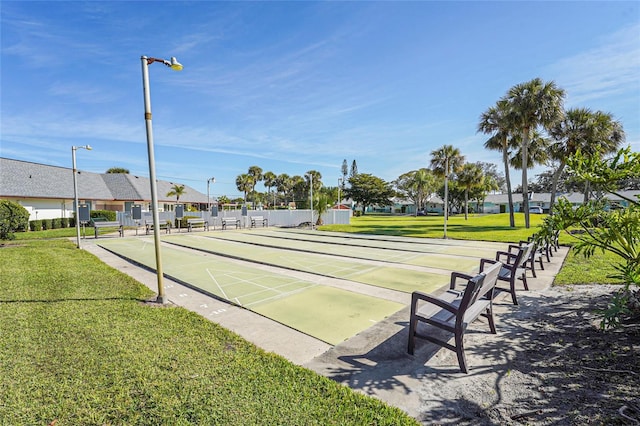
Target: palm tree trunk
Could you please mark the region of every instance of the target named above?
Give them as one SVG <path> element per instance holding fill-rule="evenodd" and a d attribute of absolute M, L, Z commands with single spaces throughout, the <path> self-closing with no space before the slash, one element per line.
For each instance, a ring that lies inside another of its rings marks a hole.
<path fill-rule="evenodd" d="M 465 190 L 465 220 L 468 220 L 468 190 Z"/>
<path fill-rule="evenodd" d="M 503 159 L 505 170 L 505 179 L 507 187 L 508 201 L 509 206 L 510 222 L 510 227 L 515 228 L 514 208 L 512 191 L 510 178 L 509 167 L 508 150 L 506 144 L 506 137 L 503 146 Z"/>
<path fill-rule="evenodd" d="M 522 155 L 522 177 L 523 199 L 523 206 L 525 218 L 525 228 L 530 229 L 529 205 L 528 194 L 528 178 L 527 174 L 528 164 L 528 148 L 530 136 L 530 128 L 526 127 L 523 130 Z"/>

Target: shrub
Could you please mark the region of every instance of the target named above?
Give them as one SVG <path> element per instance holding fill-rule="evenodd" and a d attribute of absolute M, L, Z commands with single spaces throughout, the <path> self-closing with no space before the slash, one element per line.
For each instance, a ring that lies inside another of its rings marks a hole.
<path fill-rule="evenodd" d="M 29 215 L 28 211 L 18 203 L 7 200 L 0 200 L 0 239 L 5 240 L 11 240 L 15 238 L 13 234 L 14 232 L 25 231 L 28 225 Z"/>
<path fill-rule="evenodd" d="M 107 220 L 108 221 L 116 221 L 117 219 L 117 212 L 109 210 L 92 210 L 90 213 L 90 217 L 91 219 L 98 218 L 103 218 Z"/>
<path fill-rule="evenodd" d="M 60 218 L 60 227 L 63 228 L 68 228 L 69 226 L 69 218 L 64 217 L 66 218 Z"/>
<path fill-rule="evenodd" d="M 52 220 L 52 229 L 59 229 L 61 227 L 60 222 L 60 218 L 55 218 L 53 219 Z"/>
<path fill-rule="evenodd" d="M 52 229 L 52 223 L 51 219 L 42 219 L 42 230 L 48 230 Z"/>
<path fill-rule="evenodd" d="M 29 222 L 29 226 L 31 231 L 41 231 L 42 229 L 42 221 L 40 220 L 33 220 Z"/>

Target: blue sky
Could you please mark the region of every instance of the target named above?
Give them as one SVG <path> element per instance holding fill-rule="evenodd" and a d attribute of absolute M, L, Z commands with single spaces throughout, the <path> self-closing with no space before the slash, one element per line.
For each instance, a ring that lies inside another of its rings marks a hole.
<path fill-rule="evenodd" d="M 360 173 L 371 173 L 390 182 L 402 173 L 429 165 L 431 151 L 445 144 L 455 145 L 468 160 L 500 163 L 500 154 L 482 148 L 487 136 L 476 133 L 479 116 L 515 85 L 538 77 L 554 81 L 567 92 L 565 107 L 583 107 L 610 112 L 624 124 L 628 144 L 640 152 L 640 3 L 636 2 L 276 2 L 119 2 L 1 1 L 1 57 L 0 156 L 71 168 L 71 146 L 92 145 L 93 151 L 77 151 L 78 169 L 101 173 L 112 167 L 125 167 L 135 175 L 148 176 L 148 169 L 140 57 L 177 58 L 185 67 L 178 73 L 156 63 L 149 66 L 157 174 L 160 179 L 183 182 L 205 193 L 207 178 L 216 177 L 212 195 L 240 196 L 234 178 L 254 165 L 277 174 L 302 175 L 309 170 L 319 170 L 326 186 L 336 186 L 343 159 L 356 160 Z"/>

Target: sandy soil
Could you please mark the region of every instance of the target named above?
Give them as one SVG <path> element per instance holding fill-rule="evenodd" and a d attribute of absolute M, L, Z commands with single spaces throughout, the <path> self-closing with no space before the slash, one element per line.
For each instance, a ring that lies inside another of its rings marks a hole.
<path fill-rule="evenodd" d="M 475 425 L 506 424 L 576 424 L 640 424 L 640 327 L 631 327 L 611 332 L 601 332 L 596 311 L 605 307 L 613 288 L 609 286 L 586 285 L 566 288 L 551 287 L 534 296 L 523 296 L 521 306 L 517 309 L 498 308 L 500 325 L 499 339 L 480 331 L 467 334 L 466 343 L 467 352 L 473 367 L 468 375 L 458 373 L 444 374 L 439 365 L 455 365 L 455 353 L 440 350 L 432 363 L 434 368 L 424 368 L 421 395 L 423 402 L 419 419 L 426 424 L 471 424 Z"/>

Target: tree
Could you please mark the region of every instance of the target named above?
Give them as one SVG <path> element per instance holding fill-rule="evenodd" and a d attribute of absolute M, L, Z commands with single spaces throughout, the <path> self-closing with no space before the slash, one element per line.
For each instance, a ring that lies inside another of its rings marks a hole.
<path fill-rule="evenodd" d="M 255 190 L 255 187 L 257 183 L 263 179 L 263 171 L 260 167 L 256 166 L 252 166 L 250 167 L 249 167 L 247 175 L 248 175 L 252 178 L 252 182 L 250 191 L 252 194 Z M 255 203 L 255 198 L 251 200 Z"/>
<path fill-rule="evenodd" d="M 0 240 L 11 240 L 15 239 L 14 232 L 26 230 L 29 223 L 29 212 L 21 205 L 19 203 L 7 200 L 0 200 Z"/>
<path fill-rule="evenodd" d="M 288 174 L 284 173 L 277 176 L 276 181 L 276 187 L 278 192 L 282 193 L 286 204 L 288 201 L 287 196 L 291 190 L 292 186 L 291 178 Z"/>
<path fill-rule="evenodd" d="M 446 228 L 449 211 L 448 198 L 449 193 L 448 186 L 449 175 L 453 172 L 457 172 L 461 168 L 464 161 L 464 156 L 461 155 L 460 150 L 450 145 L 445 145 L 440 148 L 431 152 L 431 167 L 437 175 L 444 178 L 444 238 L 446 238 Z"/>
<path fill-rule="evenodd" d="M 113 168 L 109 168 L 106 172 L 108 174 L 128 174 L 130 173 L 128 169 L 119 167 L 111 167 Z"/>
<path fill-rule="evenodd" d="M 253 177 L 248 174 L 241 174 L 236 177 L 236 186 L 239 191 L 243 193 L 243 202 L 246 203 L 247 201 L 247 194 L 252 190 L 255 185 Z"/>
<path fill-rule="evenodd" d="M 558 167 L 554 170 L 551 191 L 550 211 L 553 215 L 553 207 L 559 179 L 563 172 L 568 158 L 580 151 L 584 154 L 601 157 L 602 155 L 614 152 L 625 139 L 625 135 L 621 123 L 613 119 L 611 114 L 598 111 L 594 113 L 586 108 L 574 108 L 566 111 L 564 119 L 551 128 L 550 133 L 555 140 L 551 150 L 551 157 L 558 162 Z M 588 190 L 585 190 L 585 197 L 588 197 Z"/>
<path fill-rule="evenodd" d="M 269 194 L 271 193 L 271 188 L 276 186 L 277 184 L 277 177 L 273 172 L 269 171 L 268 171 L 264 173 L 263 178 L 264 185 L 267 189 Z M 273 202 L 273 207 L 275 210 L 275 195 L 274 193 Z"/>
<path fill-rule="evenodd" d="M 418 210 L 423 209 L 431 194 L 435 192 L 437 183 L 437 180 L 432 171 L 423 167 L 421 169 L 405 173 L 397 178 L 394 184 L 400 195 L 412 201 L 416 206 L 415 216 Z"/>
<path fill-rule="evenodd" d="M 523 204 L 525 219 L 525 227 L 530 228 L 529 206 L 528 199 L 527 175 L 529 155 L 528 151 L 533 132 L 540 127 L 548 130 L 563 118 L 563 101 L 565 93 L 562 89 L 558 88 L 553 81 L 545 83 L 539 77 L 528 82 L 516 85 L 509 90 L 506 97 L 508 104 L 509 116 L 522 139 L 521 147 L 522 169 Z"/>
<path fill-rule="evenodd" d="M 469 193 L 473 187 L 482 187 L 484 180 L 484 176 L 481 168 L 476 164 L 466 163 L 458 174 L 457 181 L 464 189 L 464 202 L 465 220 L 468 220 L 468 199 Z"/>
<path fill-rule="evenodd" d="M 306 180 L 302 176 L 296 175 L 291 178 L 291 191 L 293 200 L 297 206 L 301 203 L 305 206 L 307 205 L 308 195 L 308 184 Z"/>
<path fill-rule="evenodd" d="M 184 184 L 183 185 L 176 184 L 171 187 L 171 191 L 170 191 L 165 195 L 169 197 L 174 196 L 176 196 L 176 201 L 178 204 L 180 196 L 184 195 L 186 193 Z"/>
<path fill-rule="evenodd" d="M 347 179 L 347 178 L 349 171 L 347 161 L 348 160 L 344 159 L 342 165 L 341 170 L 342 176 L 341 185 L 341 189 L 344 190 Z"/>
<path fill-rule="evenodd" d="M 358 170 L 356 162 L 356 160 L 354 159 L 351 166 L 350 178 L 354 177 L 358 174 Z"/>
<path fill-rule="evenodd" d="M 515 127 L 512 118 L 509 114 L 509 103 L 503 99 L 497 102 L 495 106 L 490 108 L 482 114 L 477 131 L 493 135 L 485 142 L 484 147 L 491 150 L 501 151 L 505 173 L 510 217 L 510 227 L 515 228 L 514 207 L 510 177 L 509 168 L 510 149 L 513 145 L 513 135 L 515 131 Z"/>
<path fill-rule="evenodd" d="M 362 204 L 363 208 L 363 215 L 365 213 L 367 206 L 374 205 L 386 206 L 392 204 L 391 198 L 395 195 L 391 185 L 380 178 L 369 174 L 357 174 L 349 179 L 350 188 L 345 188 L 345 193 L 346 197 L 351 198 L 354 202 Z"/>

